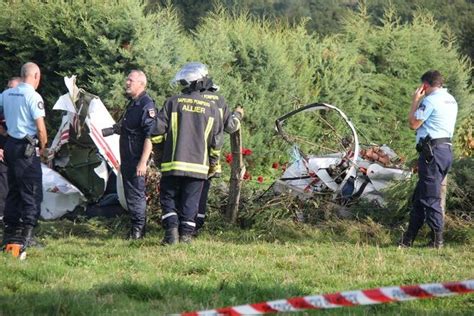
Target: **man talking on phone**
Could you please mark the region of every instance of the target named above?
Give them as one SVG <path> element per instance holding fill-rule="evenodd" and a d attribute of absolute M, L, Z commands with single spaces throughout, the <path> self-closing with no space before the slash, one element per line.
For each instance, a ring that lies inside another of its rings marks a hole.
<path fill-rule="evenodd" d="M 458 105 L 453 96 L 447 92 L 447 89 L 442 88 L 444 79 L 438 70 L 430 70 L 423 74 L 421 78 L 422 84 L 413 95 L 411 108 L 408 118 L 410 128 L 416 130 L 416 148 L 419 153 L 418 166 L 419 177 L 412 200 L 413 204 L 410 216 L 409 225 L 399 244 L 400 247 L 411 247 L 419 230 L 426 221 L 431 230 L 431 240 L 428 246 L 440 249 L 443 245 L 444 218 L 441 203 L 441 191 L 442 183 L 450 168 L 453 160 L 452 151 L 452 138 L 457 115 Z"/>

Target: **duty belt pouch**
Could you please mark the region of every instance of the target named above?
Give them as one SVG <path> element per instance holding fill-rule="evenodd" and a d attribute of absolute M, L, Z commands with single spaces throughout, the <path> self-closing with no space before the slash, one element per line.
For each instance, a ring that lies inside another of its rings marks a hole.
<path fill-rule="evenodd" d="M 37 141 L 36 139 L 28 135 L 24 138 L 27 142 L 25 149 L 24 155 L 26 158 L 30 158 L 34 155 L 36 151 L 36 147 Z"/>
<path fill-rule="evenodd" d="M 416 145 L 416 151 L 419 153 L 423 152 L 422 151 L 422 144 L 424 140 L 424 138 L 421 138 L 419 142 Z"/>
<path fill-rule="evenodd" d="M 431 144 L 431 138 L 429 135 L 423 139 L 420 140 L 421 146 L 421 152 L 427 162 L 431 162 L 434 156 L 433 154 L 433 150 Z"/>

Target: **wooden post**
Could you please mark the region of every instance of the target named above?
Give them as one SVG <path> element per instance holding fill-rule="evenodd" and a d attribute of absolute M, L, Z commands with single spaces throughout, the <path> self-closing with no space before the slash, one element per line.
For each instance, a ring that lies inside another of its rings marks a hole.
<path fill-rule="evenodd" d="M 227 206 L 225 215 L 228 222 L 231 223 L 235 223 L 239 206 L 240 195 L 242 182 L 243 173 L 245 172 L 245 167 L 243 163 L 242 153 L 241 150 L 242 147 L 241 132 L 240 128 L 239 130 L 230 135 L 232 156 L 233 158 L 231 168 L 231 173 L 229 187 L 229 194 Z"/>

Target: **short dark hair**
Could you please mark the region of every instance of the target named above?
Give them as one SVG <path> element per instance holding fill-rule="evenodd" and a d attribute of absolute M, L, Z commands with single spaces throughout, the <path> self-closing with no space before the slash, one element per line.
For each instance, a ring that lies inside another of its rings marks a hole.
<path fill-rule="evenodd" d="M 430 70 L 426 72 L 421 76 L 421 81 L 423 82 L 427 82 L 430 86 L 435 87 L 439 87 L 443 86 L 444 80 L 444 79 L 440 72 L 436 70 Z"/>

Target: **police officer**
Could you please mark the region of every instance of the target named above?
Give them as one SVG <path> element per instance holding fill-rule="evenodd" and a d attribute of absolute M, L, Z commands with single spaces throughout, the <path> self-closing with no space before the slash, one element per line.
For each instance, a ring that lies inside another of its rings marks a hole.
<path fill-rule="evenodd" d="M 14 88 L 20 84 L 21 82 L 21 78 L 19 77 L 11 77 L 8 81 L 7 88 Z"/>
<path fill-rule="evenodd" d="M 130 100 L 122 119 L 120 123 L 120 143 L 121 171 L 125 195 L 127 206 L 131 216 L 131 223 L 132 225 L 129 236 L 130 239 L 140 239 L 144 237 L 145 233 L 146 213 L 145 178 L 148 160 L 152 150 L 152 146 L 150 138 L 152 130 L 155 125 L 157 111 L 154 102 L 149 95 L 145 92 L 147 81 L 146 75 L 141 70 L 132 70 L 126 80 L 126 92 Z"/>
<path fill-rule="evenodd" d="M 7 134 L 5 122 L 3 115 L 0 115 L 0 222 L 2 222 L 4 214 L 5 202 L 8 191 L 7 167 L 4 160 L 4 146 L 7 138 Z M 0 99 L 2 98 L 0 94 Z"/>
<path fill-rule="evenodd" d="M 451 140 L 453 135 L 458 106 L 454 97 L 443 88 L 443 78 L 440 72 L 436 70 L 431 70 L 422 75 L 421 80 L 423 84 L 414 93 L 410 112 L 408 117 L 410 128 L 415 129 L 416 133 L 417 150 L 419 151 L 418 168 L 419 179 L 413 197 L 413 205 L 408 228 L 399 244 L 402 247 L 411 247 L 418 232 L 425 220 L 431 230 L 431 241 L 428 246 L 439 248 L 443 246 L 443 234 L 444 224 L 443 211 L 441 205 L 441 188 L 443 180 L 446 176 L 452 164 L 452 145 Z"/>
<path fill-rule="evenodd" d="M 204 86 L 207 77 L 207 67 L 202 64 L 191 63 L 185 65 L 176 75 L 173 81 L 184 86 L 182 93 L 166 100 L 163 107 L 158 116 L 157 131 L 158 135 L 166 134 L 164 142 L 161 166 L 162 177 L 160 184 L 160 202 L 162 209 L 162 223 L 165 230 L 163 244 L 174 244 L 179 242 L 190 243 L 196 227 L 195 220 L 203 185 L 209 174 L 213 173 L 218 162 L 222 140 L 222 126 L 219 122 L 220 118 L 219 112 L 214 102 L 211 102 L 203 96 Z"/>
<path fill-rule="evenodd" d="M 4 214 L 5 202 L 8 190 L 7 167 L 4 160 L 4 146 L 7 138 L 7 134 L 5 120 L 3 114 L 0 117 L 0 222 L 2 222 Z M 13 77 L 8 80 L 7 88 L 14 88 L 21 82 L 21 78 L 17 77 Z M 1 93 L 0 96 L 1 99 Z"/>
<path fill-rule="evenodd" d="M 203 97 L 211 102 L 215 103 L 219 110 L 220 124 L 223 124 L 223 129 L 226 133 L 231 134 L 239 130 L 241 121 L 244 114 L 243 108 L 239 106 L 234 112 L 231 113 L 225 101 L 224 97 L 217 93 L 219 87 L 213 83 L 211 78 L 208 78 L 204 83 L 204 88 Z M 200 200 L 198 212 L 196 219 L 196 226 L 195 235 L 197 235 L 204 224 L 206 215 L 208 196 L 211 184 L 211 178 L 204 182 Z M 219 177 L 221 172 L 221 166 L 219 162 L 216 168 L 215 177 Z"/>
<path fill-rule="evenodd" d="M 34 236 L 34 228 L 37 224 L 40 213 L 40 206 L 42 199 L 42 173 L 39 155 L 43 155 L 47 142 L 47 133 L 44 120 L 45 112 L 43 98 L 35 91 L 39 86 L 41 75 L 39 67 L 35 63 L 29 62 L 22 66 L 21 73 L 22 82 L 17 87 L 4 91 L 0 100 L 0 106 L 3 110 L 8 130 L 8 136 L 4 151 L 4 158 L 8 166 L 8 183 L 9 189 L 5 207 L 3 244 L 13 241 L 21 241 L 25 247 L 37 245 Z M 36 146 L 40 148 L 36 151 Z"/>

